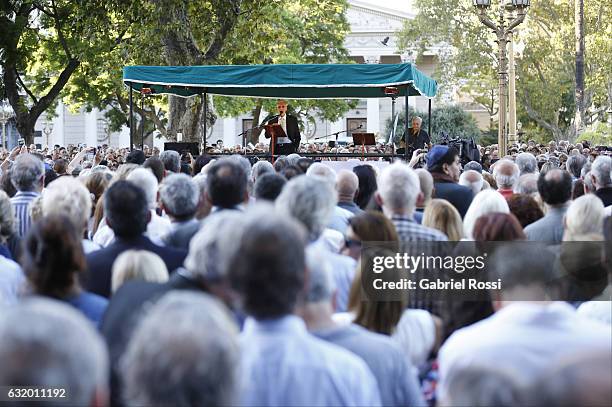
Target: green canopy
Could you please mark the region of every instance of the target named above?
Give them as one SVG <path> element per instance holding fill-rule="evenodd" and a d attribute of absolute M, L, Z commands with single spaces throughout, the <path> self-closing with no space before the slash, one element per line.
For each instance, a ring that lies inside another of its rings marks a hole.
<path fill-rule="evenodd" d="M 397 87 L 401 96 L 424 96 L 432 99 L 436 94 L 437 82 L 419 71 L 413 64 L 337 64 L 271 65 L 183 66 L 128 66 L 123 68 L 123 82 L 139 92 L 143 88 L 150 88 L 153 94 L 169 94 L 188 97 L 204 93 L 229 96 L 241 96 L 298 99 L 355 98 L 377 98 L 386 97 L 384 89 L 388 87 Z"/>

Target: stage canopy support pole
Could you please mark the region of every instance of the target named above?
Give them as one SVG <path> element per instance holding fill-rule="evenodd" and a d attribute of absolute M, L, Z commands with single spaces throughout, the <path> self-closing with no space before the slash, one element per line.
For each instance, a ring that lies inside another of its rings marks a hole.
<path fill-rule="evenodd" d="M 130 83 L 129 96 L 129 117 L 130 137 L 130 151 L 132 150 L 133 146 L 133 127 L 134 129 L 133 122 L 133 88 L 131 84 Z"/>
<path fill-rule="evenodd" d="M 142 151 L 144 151 L 144 147 L 145 129 L 145 122 L 144 109 L 145 93 L 141 91 L 141 108 L 142 114 L 141 118 L 142 122 L 141 137 L 141 141 L 140 146 Z"/>
<path fill-rule="evenodd" d="M 431 118 L 432 105 L 432 101 L 430 97 L 428 100 L 428 134 L 430 138 L 430 140 L 432 139 L 431 128 L 432 123 Z"/>
<path fill-rule="evenodd" d="M 201 140 L 202 145 L 200 153 L 204 154 L 206 150 L 207 140 L 207 112 L 208 108 L 207 93 L 205 89 L 201 95 L 202 101 L 202 122 L 201 126 L 202 130 L 202 142 Z"/>
<path fill-rule="evenodd" d="M 405 160 L 408 164 L 410 157 L 408 156 L 409 152 L 408 146 L 409 124 L 409 89 L 410 88 L 406 87 L 405 102 L 405 121 L 404 144 L 404 152 Z"/>

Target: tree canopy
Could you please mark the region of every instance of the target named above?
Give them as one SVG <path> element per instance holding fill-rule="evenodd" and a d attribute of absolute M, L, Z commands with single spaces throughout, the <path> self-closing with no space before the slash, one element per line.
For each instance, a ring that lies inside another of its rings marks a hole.
<path fill-rule="evenodd" d="M 526 19 L 515 34 L 517 105 L 518 117 L 527 133 L 547 133 L 549 138 L 575 138 L 574 118 L 575 114 L 574 90 L 575 86 L 575 71 L 574 4 L 572 0 L 542 0 L 531 3 Z M 487 108 L 493 120 L 497 110 L 497 47 L 494 34 L 479 21 L 471 0 L 416 0 L 417 17 L 401 31 L 401 43 L 403 47 L 421 53 L 428 48 L 447 44 L 451 46 L 447 53 L 442 51 L 440 68 L 436 75 L 442 86 L 456 87 Z M 605 112 L 612 103 L 612 45 L 609 40 L 612 29 L 612 9 L 603 1 L 590 1 L 584 3 L 585 17 L 585 87 L 586 125 L 605 120 Z M 493 1 L 491 16 L 497 13 L 498 4 Z"/>
<path fill-rule="evenodd" d="M 204 0 L 186 2 L 181 0 L 120 0 L 115 2 L 52 0 L 23 0 L 2 2 L 3 14 L 0 18 L 0 61 L 3 75 L 0 92 L 6 94 L 16 113 L 17 127 L 21 134 L 31 137 L 36 120 L 45 110 L 52 112 L 59 96 L 72 109 L 87 108 L 109 109 L 106 114 L 112 131 L 128 124 L 128 93 L 121 80 L 121 68 L 128 64 L 151 65 L 177 65 L 347 62 L 347 53 L 342 44 L 349 27 L 345 17 L 347 0 L 298 0 L 288 3 L 277 0 Z M 186 140 L 199 140 L 200 121 L 203 116 L 201 101 L 197 98 L 158 97 L 146 98 L 141 109 L 139 97 L 135 102 L 138 132 L 146 119 L 146 134 L 156 129 L 171 139 L 181 130 Z M 296 101 L 292 106 L 303 119 L 309 120 L 315 112 L 333 121 L 355 104 L 349 101 Z M 214 105 L 219 115 L 228 116 L 272 108 L 259 99 L 215 98 Z M 211 110 L 206 115 L 209 124 L 214 123 L 215 115 Z"/>

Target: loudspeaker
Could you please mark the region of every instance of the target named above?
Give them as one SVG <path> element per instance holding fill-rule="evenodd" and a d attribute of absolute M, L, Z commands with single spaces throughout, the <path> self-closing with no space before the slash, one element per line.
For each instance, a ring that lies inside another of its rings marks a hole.
<path fill-rule="evenodd" d="M 194 158 L 200 154 L 199 147 L 199 143 L 195 142 L 165 142 L 164 145 L 164 150 L 171 150 L 176 151 L 181 155 L 187 152 L 191 153 Z"/>

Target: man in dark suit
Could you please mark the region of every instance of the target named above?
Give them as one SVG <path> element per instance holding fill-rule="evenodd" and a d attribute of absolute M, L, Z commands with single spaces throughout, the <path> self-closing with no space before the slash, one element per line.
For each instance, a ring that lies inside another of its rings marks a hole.
<path fill-rule="evenodd" d="M 266 122 L 266 124 L 279 124 L 283 129 L 287 137 L 283 138 L 277 138 L 274 148 L 274 155 L 286 155 L 297 152 L 300 144 L 301 138 L 297 117 L 287 114 L 287 100 L 279 99 L 277 103 L 277 107 L 279 114 Z M 270 132 L 266 131 L 265 136 L 267 138 L 271 138 Z M 272 144 L 270 144 L 270 151 L 272 151 Z"/>
<path fill-rule="evenodd" d="M 111 285 L 112 267 L 115 260 L 122 252 L 129 250 L 144 250 L 152 252 L 160 256 L 170 272 L 181 267 L 186 256 L 186 251 L 165 247 L 158 246 L 151 242 L 144 234 L 151 215 L 149 210 L 145 193 L 142 189 L 128 181 L 118 181 L 108 188 L 104 195 L 104 210 L 107 223 L 114 233 L 116 238 L 115 242 L 105 248 L 91 253 L 87 255 L 87 272 L 84 285 L 91 292 L 108 298 L 111 293 Z"/>

